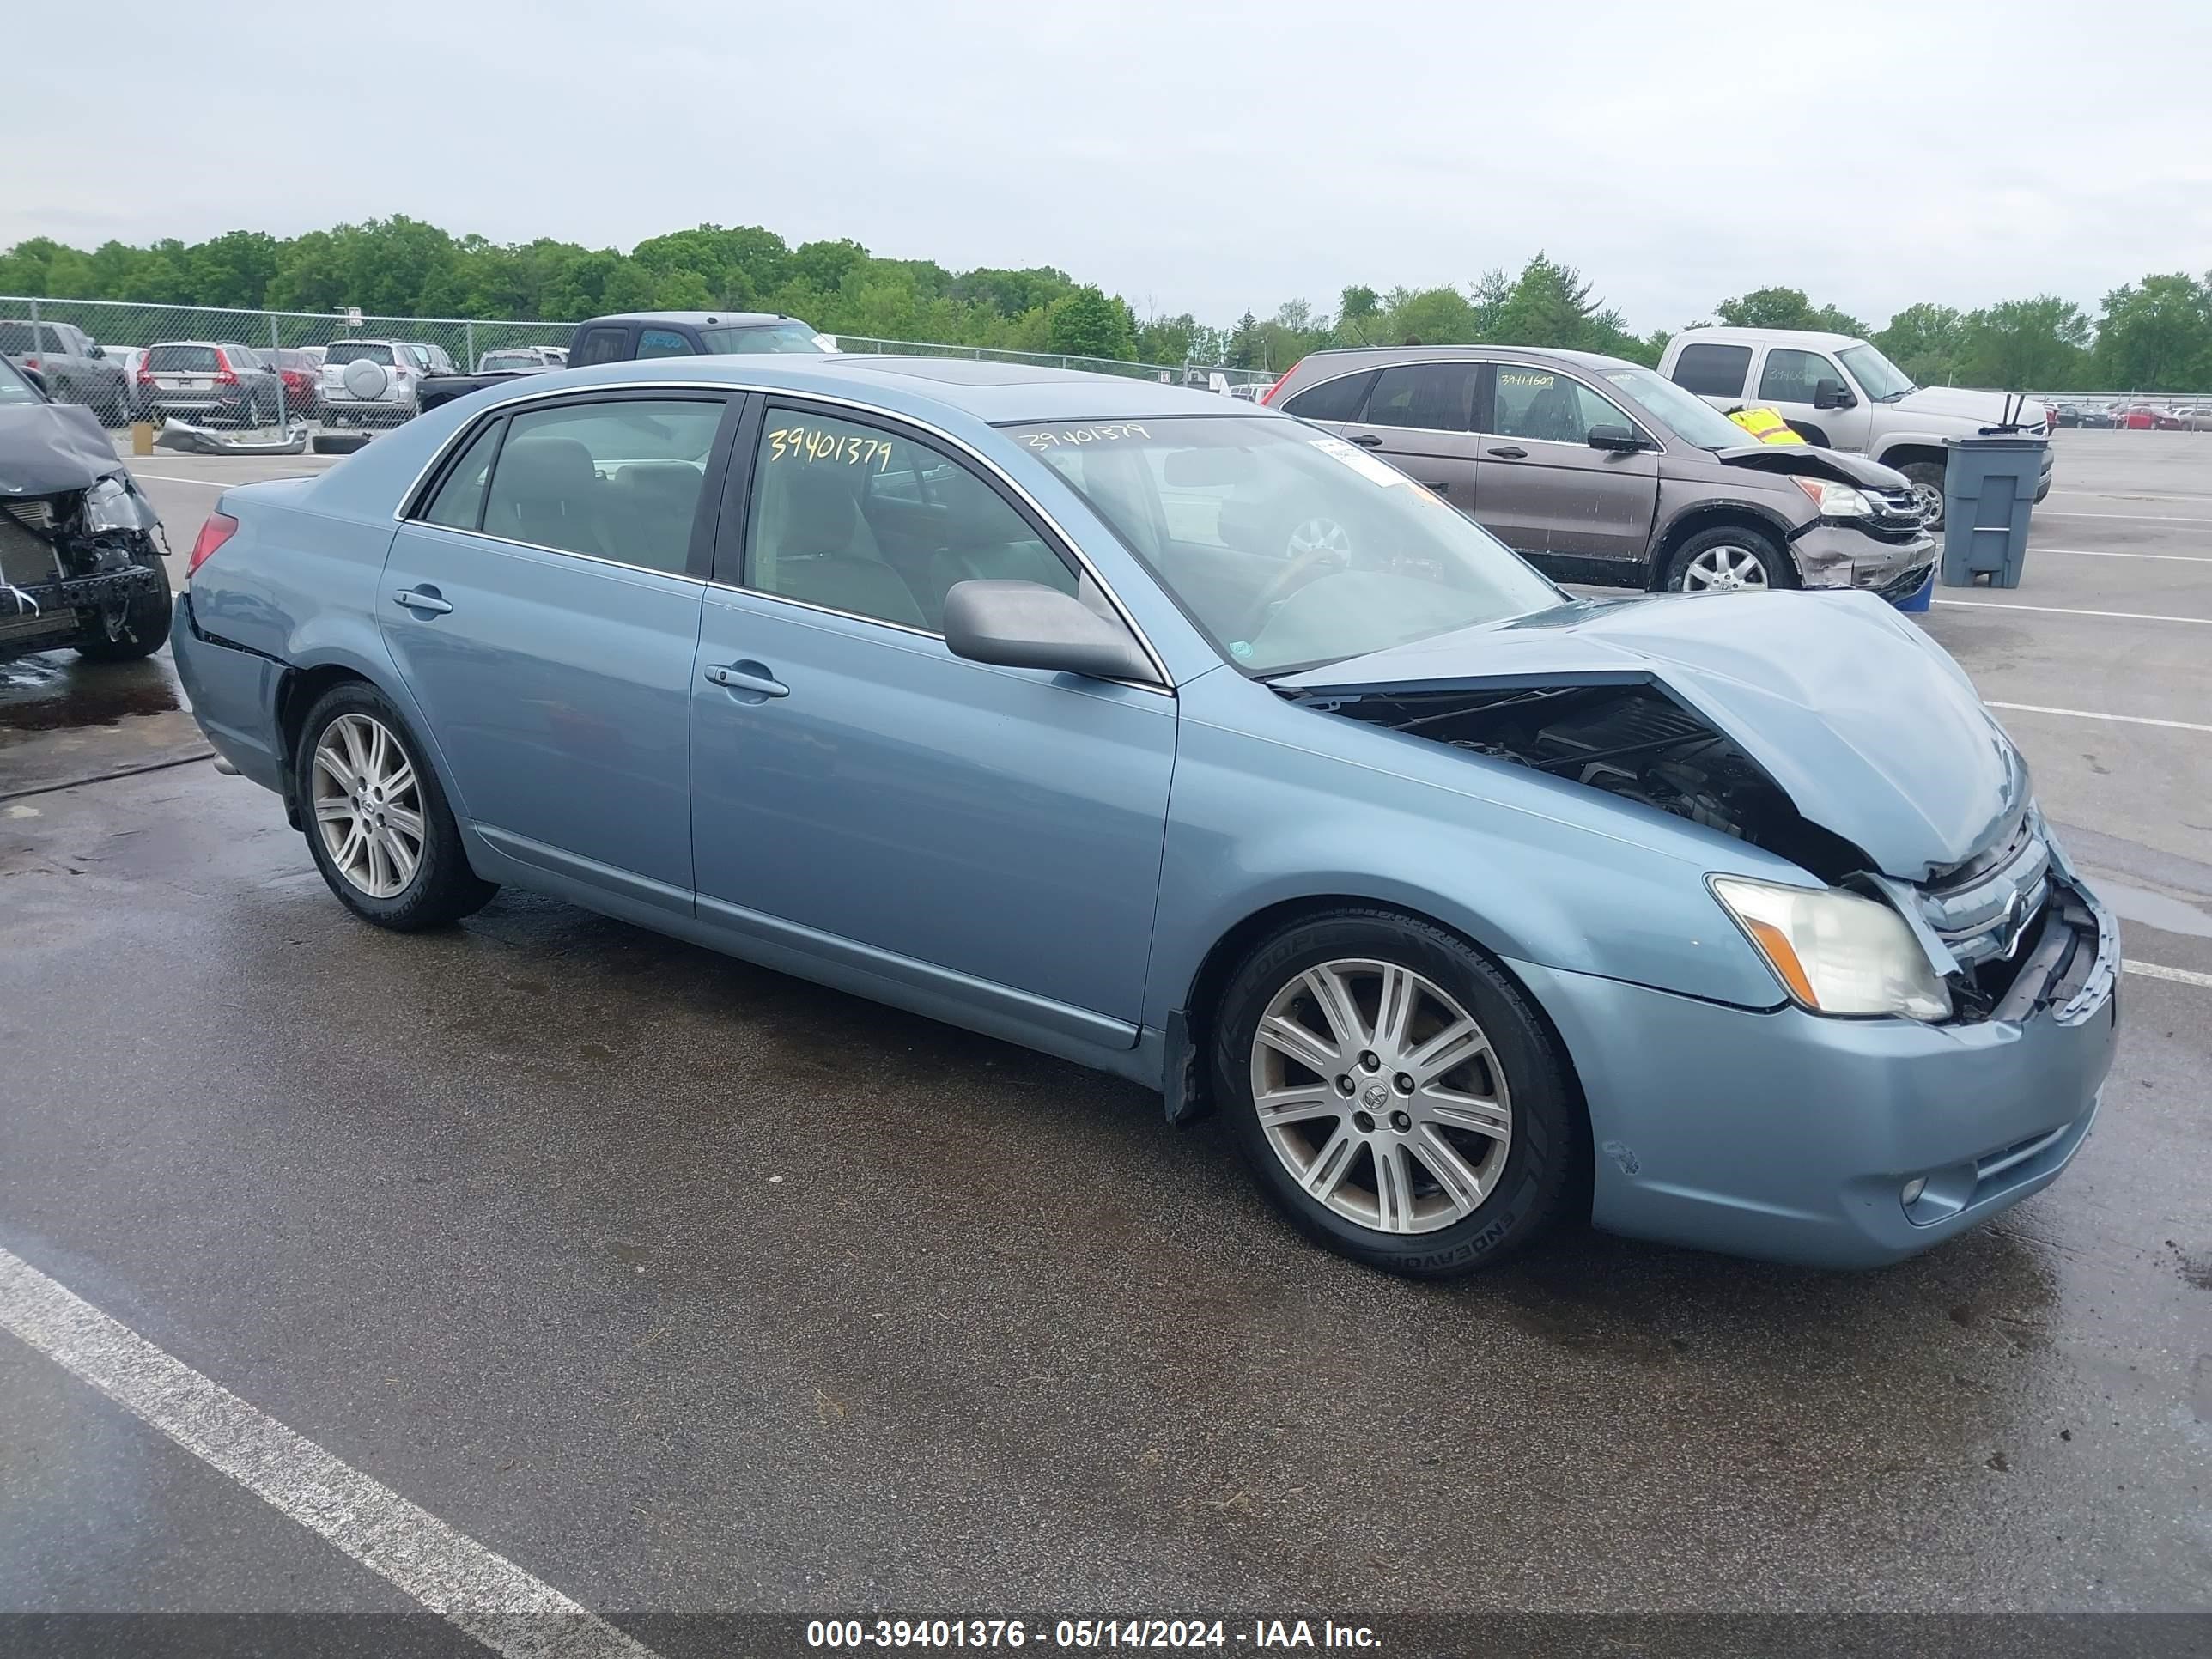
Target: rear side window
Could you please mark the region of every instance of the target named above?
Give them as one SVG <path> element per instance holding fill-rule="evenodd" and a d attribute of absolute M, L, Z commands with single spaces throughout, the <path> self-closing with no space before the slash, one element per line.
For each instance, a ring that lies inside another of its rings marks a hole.
<path fill-rule="evenodd" d="M 584 333 L 572 351 L 571 365 L 579 367 L 620 360 L 623 356 L 624 331 L 619 327 L 591 329 Z"/>
<path fill-rule="evenodd" d="M 1792 349 L 1778 348 L 1770 349 L 1760 380 L 1759 396 L 1762 400 L 1811 404 L 1814 400 L 1816 381 L 1822 378 L 1841 380 L 1833 364 L 1823 355 Z"/>
<path fill-rule="evenodd" d="M 710 352 L 736 354 L 822 355 L 826 349 L 823 338 L 809 325 L 799 322 L 771 325 L 702 329 L 702 337 Z"/>
<path fill-rule="evenodd" d="M 1376 378 L 1375 370 L 1341 376 L 1297 392 L 1279 405 L 1286 413 L 1312 421 L 1352 422 L 1358 420 L 1368 397 L 1368 392 Z"/>
<path fill-rule="evenodd" d="M 725 406 L 720 401 L 622 399 L 534 411 L 513 416 L 487 491 L 483 527 L 487 534 L 672 574 L 684 574 L 704 475 Z"/>
<path fill-rule="evenodd" d="M 422 516 L 427 522 L 451 528 L 473 531 L 479 528 L 486 487 L 501 423 L 495 419 L 473 440 L 441 485 Z"/>
<path fill-rule="evenodd" d="M 385 343 L 353 342 L 332 343 L 327 349 L 324 360 L 326 366 L 341 365 L 358 361 L 367 361 L 386 366 L 392 365 L 394 360 L 391 346 Z"/>
<path fill-rule="evenodd" d="M 36 349 L 33 343 L 30 326 L 26 323 L 0 320 L 0 353 L 20 355 L 29 353 Z"/>
<path fill-rule="evenodd" d="M 238 345 L 227 343 L 222 349 L 234 368 L 258 368 L 264 366 L 256 353 L 250 349 Z"/>
<path fill-rule="evenodd" d="M 216 347 L 203 345 L 159 345 L 149 349 L 143 366 L 150 372 L 202 373 L 213 374 L 218 368 Z"/>
<path fill-rule="evenodd" d="M 647 328 L 641 331 L 636 355 L 640 359 L 679 356 L 696 355 L 689 341 L 680 334 L 669 330 Z"/>
<path fill-rule="evenodd" d="M 1366 423 L 1446 431 L 1468 431 L 1471 426 L 1474 387 L 1480 365 L 1472 362 L 1393 365 L 1382 370 L 1367 399 Z"/>
<path fill-rule="evenodd" d="M 1743 392 L 1752 355 L 1749 346 L 1716 344 L 1687 345 L 1679 356 L 1670 378 L 1686 389 L 1699 396 L 1740 398 Z"/>

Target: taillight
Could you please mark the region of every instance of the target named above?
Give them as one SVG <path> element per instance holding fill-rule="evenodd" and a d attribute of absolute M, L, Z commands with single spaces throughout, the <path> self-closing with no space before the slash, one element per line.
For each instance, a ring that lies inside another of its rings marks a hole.
<path fill-rule="evenodd" d="M 238 377 L 229 364 L 226 355 L 219 350 L 216 353 L 217 372 L 214 378 L 216 384 L 234 386 L 238 384 Z"/>
<path fill-rule="evenodd" d="M 154 382 L 154 374 L 148 363 L 143 359 L 137 371 L 137 378 L 141 384 L 150 385 Z"/>
<path fill-rule="evenodd" d="M 234 535 L 240 526 L 234 518 L 218 511 L 211 514 L 202 526 L 190 555 L 185 574 L 188 580 L 202 564 Z"/>
<path fill-rule="evenodd" d="M 22 360 L 23 367 L 33 370 L 40 369 L 40 360 L 35 356 L 29 356 Z"/>
<path fill-rule="evenodd" d="M 1271 405 L 1287 381 L 1295 373 L 1302 360 L 1298 361 L 1269 387 L 1261 400 L 1262 406 Z"/>

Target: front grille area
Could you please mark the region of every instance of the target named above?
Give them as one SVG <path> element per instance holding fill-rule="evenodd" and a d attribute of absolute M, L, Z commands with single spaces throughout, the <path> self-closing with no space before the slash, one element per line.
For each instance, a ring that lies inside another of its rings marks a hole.
<path fill-rule="evenodd" d="M 1920 905 L 1929 926 L 1964 966 L 1973 967 L 1995 957 L 2011 956 L 2034 926 L 2049 896 L 2050 849 L 2025 811 L 2007 833 L 1985 853 L 1937 877 L 1919 890 Z"/>

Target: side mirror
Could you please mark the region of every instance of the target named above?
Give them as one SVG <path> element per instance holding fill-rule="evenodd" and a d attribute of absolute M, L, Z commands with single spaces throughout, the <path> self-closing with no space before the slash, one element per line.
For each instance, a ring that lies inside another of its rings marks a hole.
<path fill-rule="evenodd" d="M 1646 447 L 1646 441 L 1629 426 L 1617 423 L 1600 423 L 1589 428 L 1586 442 L 1594 449 L 1614 452 L 1637 452 Z"/>
<path fill-rule="evenodd" d="M 1840 381 L 1832 377 L 1821 377 L 1815 381 L 1813 402 L 1815 408 L 1820 410 L 1846 409 L 1855 406 L 1857 400 L 1855 395 L 1844 388 Z"/>
<path fill-rule="evenodd" d="M 98 342 L 88 342 L 87 355 L 92 359 L 103 359 L 108 355 Z"/>
<path fill-rule="evenodd" d="M 1072 596 L 1040 584 L 1018 580 L 972 580 L 955 584 L 945 595 L 942 629 L 948 647 L 956 656 L 994 665 L 1078 674 L 1097 678 L 1154 682 L 1157 674 L 1136 641 L 1121 624 L 1099 617 Z"/>

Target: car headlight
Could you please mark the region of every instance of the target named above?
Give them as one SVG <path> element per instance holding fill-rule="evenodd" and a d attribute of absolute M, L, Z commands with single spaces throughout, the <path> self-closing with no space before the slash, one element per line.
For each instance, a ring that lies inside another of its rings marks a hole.
<path fill-rule="evenodd" d="M 1772 969 L 1794 1001 L 1817 1013 L 1848 1016 L 1899 1015 L 1923 1021 L 1942 1020 L 1952 1013 L 1949 994 L 1904 919 L 1886 904 L 1840 890 L 1801 888 L 1735 877 L 1713 876 L 1711 889 Z"/>
<path fill-rule="evenodd" d="M 1856 488 L 1844 483 L 1796 476 L 1793 480 L 1815 503 L 1821 516 L 1834 518 L 1871 517 L 1875 510 L 1868 497 Z"/>
<path fill-rule="evenodd" d="M 105 532 L 130 532 L 150 527 L 151 514 L 118 477 L 111 477 L 97 482 L 86 493 L 81 513 L 87 531 L 94 534 Z"/>

